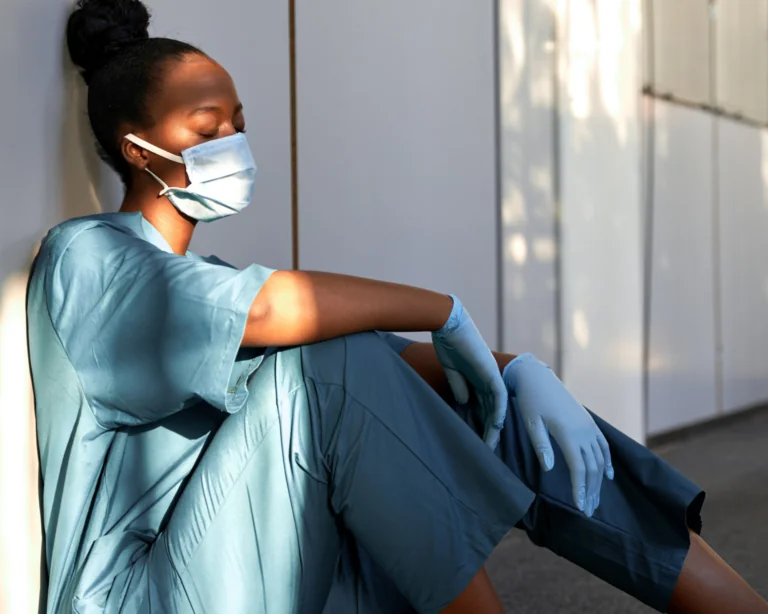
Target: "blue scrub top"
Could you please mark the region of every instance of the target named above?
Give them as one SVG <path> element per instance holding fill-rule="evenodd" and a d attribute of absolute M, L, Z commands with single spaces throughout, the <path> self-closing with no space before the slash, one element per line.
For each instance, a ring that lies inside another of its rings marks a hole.
<path fill-rule="evenodd" d="M 159 232 L 138 213 L 113 213 L 70 220 L 51 230 L 42 245 L 30 279 L 27 309 L 30 357 L 35 396 L 39 450 L 43 487 L 43 513 L 46 558 L 49 572 L 47 611 L 70 610 L 111 588 L 115 570 L 125 569 L 165 527 L 176 497 L 219 424 L 228 413 L 237 412 L 247 402 L 246 378 L 258 368 L 264 351 L 239 349 L 251 303 L 273 270 L 255 265 L 239 271 L 216 258 L 174 254 Z"/>

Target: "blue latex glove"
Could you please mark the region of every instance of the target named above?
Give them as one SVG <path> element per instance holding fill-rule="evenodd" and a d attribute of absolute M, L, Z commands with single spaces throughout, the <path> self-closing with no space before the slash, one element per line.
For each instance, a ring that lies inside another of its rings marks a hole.
<path fill-rule="evenodd" d="M 515 398 L 517 409 L 520 413 L 544 471 L 549 471 L 554 465 L 554 454 L 549 435 L 553 437 L 562 451 L 570 470 L 574 501 L 579 509 L 591 517 L 599 504 L 603 474 L 610 480 L 614 477 L 609 445 L 589 413 L 572 395 L 549 367 L 530 354 L 523 354 L 512 361 L 504 368 L 503 377 L 509 391 Z"/>
<path fill-rule="evenodd" d="M 508 394 L 497 363 L 491 352 L 471 318 L 457 297 L 451 295 L 454 305 L 448 321 L 441 329 L 432 333 L 432 339 L 438 359 L 443 367 L 454 397 L 460 405 L 469 402 L 469 385 L 473 388 L 478 404 L 484 426 L 484 440 L 492 449 L 496 447 L 506 414 L 508 401 Z"/>

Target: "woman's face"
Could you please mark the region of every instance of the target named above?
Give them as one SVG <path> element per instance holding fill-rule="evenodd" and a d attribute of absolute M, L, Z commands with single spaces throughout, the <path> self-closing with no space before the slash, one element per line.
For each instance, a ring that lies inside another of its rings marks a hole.
<path fill-rule="evenodd" d="M 182 61 L 175 61 L 165 67 L 163 83 L 156 95 L 147 100 L 147 108 L 153 120 L 151 127 L 125 126 L 125 134 L 132 133 L 154 145 L 174 154 L 204 142 L 245 131 L 245 120 L 241 104 L 232 78 L 220 65 L 203 56 L 189 55 Z M 189 183 L 184 166 L 151 153 L 124 139 L 121 146 L 123 154 L 138 173 L 148 168 L 170 186 L 187 187 Z"/>

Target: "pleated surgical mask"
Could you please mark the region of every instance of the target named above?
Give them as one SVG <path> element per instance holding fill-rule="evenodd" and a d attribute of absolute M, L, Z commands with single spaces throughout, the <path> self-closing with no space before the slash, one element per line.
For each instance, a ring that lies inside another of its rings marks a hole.
<path fill-rule="evenodd" d="M 125 135 L 126 139 L 147 150 L 171 161 L 184 164 L 191 184 L 186 188 L 170 187 L 147 167 L 147 172 L 164 188 L 158 195 L 166 196 L 179 211 L 196 220 L 210 222 L 238 213 L 250 204 L 254 190 L 257 168 L 244 133 L 237 134 L 205 142 L 182 151 L 180 156 L 168 152 L 132 134 Z"/>

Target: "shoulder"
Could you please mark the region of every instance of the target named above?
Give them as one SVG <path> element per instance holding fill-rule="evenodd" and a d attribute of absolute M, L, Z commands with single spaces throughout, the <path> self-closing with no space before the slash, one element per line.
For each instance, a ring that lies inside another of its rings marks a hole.
<path fill-rule="evenodd" d="M 140 239 L 138 235 L 131 225 L 114 214 L 103 214 L 72 219 L 64 222 L 51 229 L 41 244 L 39 259 L 48 267 L 60 263 L 65 254 L 72 260 L 71 256 L 93 256 L 96 251 L 99 255 L 101 260 L 109 255 L 109 247 L 124 247 L 132 244 L 139 245 Z"/>
<path fill-rule="evenodd" d="M 114 213 L 69 220 L 53 228 L 43 241 L 34 266 L 33 278 L 43 284 L 49 309 L 52 315 L 61 309 L 67 297 L 76 294 L 81 300 L 92 293 L 102 291 L 111 271 L 119 262 L 123 262 L 133 253 L 140 253 L 148 246 L 129 226 L 115 219 Z"/>
<path fill-rule="evenodd" d="M 169 261 L 180 259 L 171 252 L 163 249 L 146 238 L 141 219 L 139 215 L 119 213 L 90 216 L 70 220 L 53 228 L 42 243 L 36 268 L 69 283 L 74 278 L 112 277 L 115 271 L 128 271 L 152 273 L 150 269 L 167 266 Z"/>

